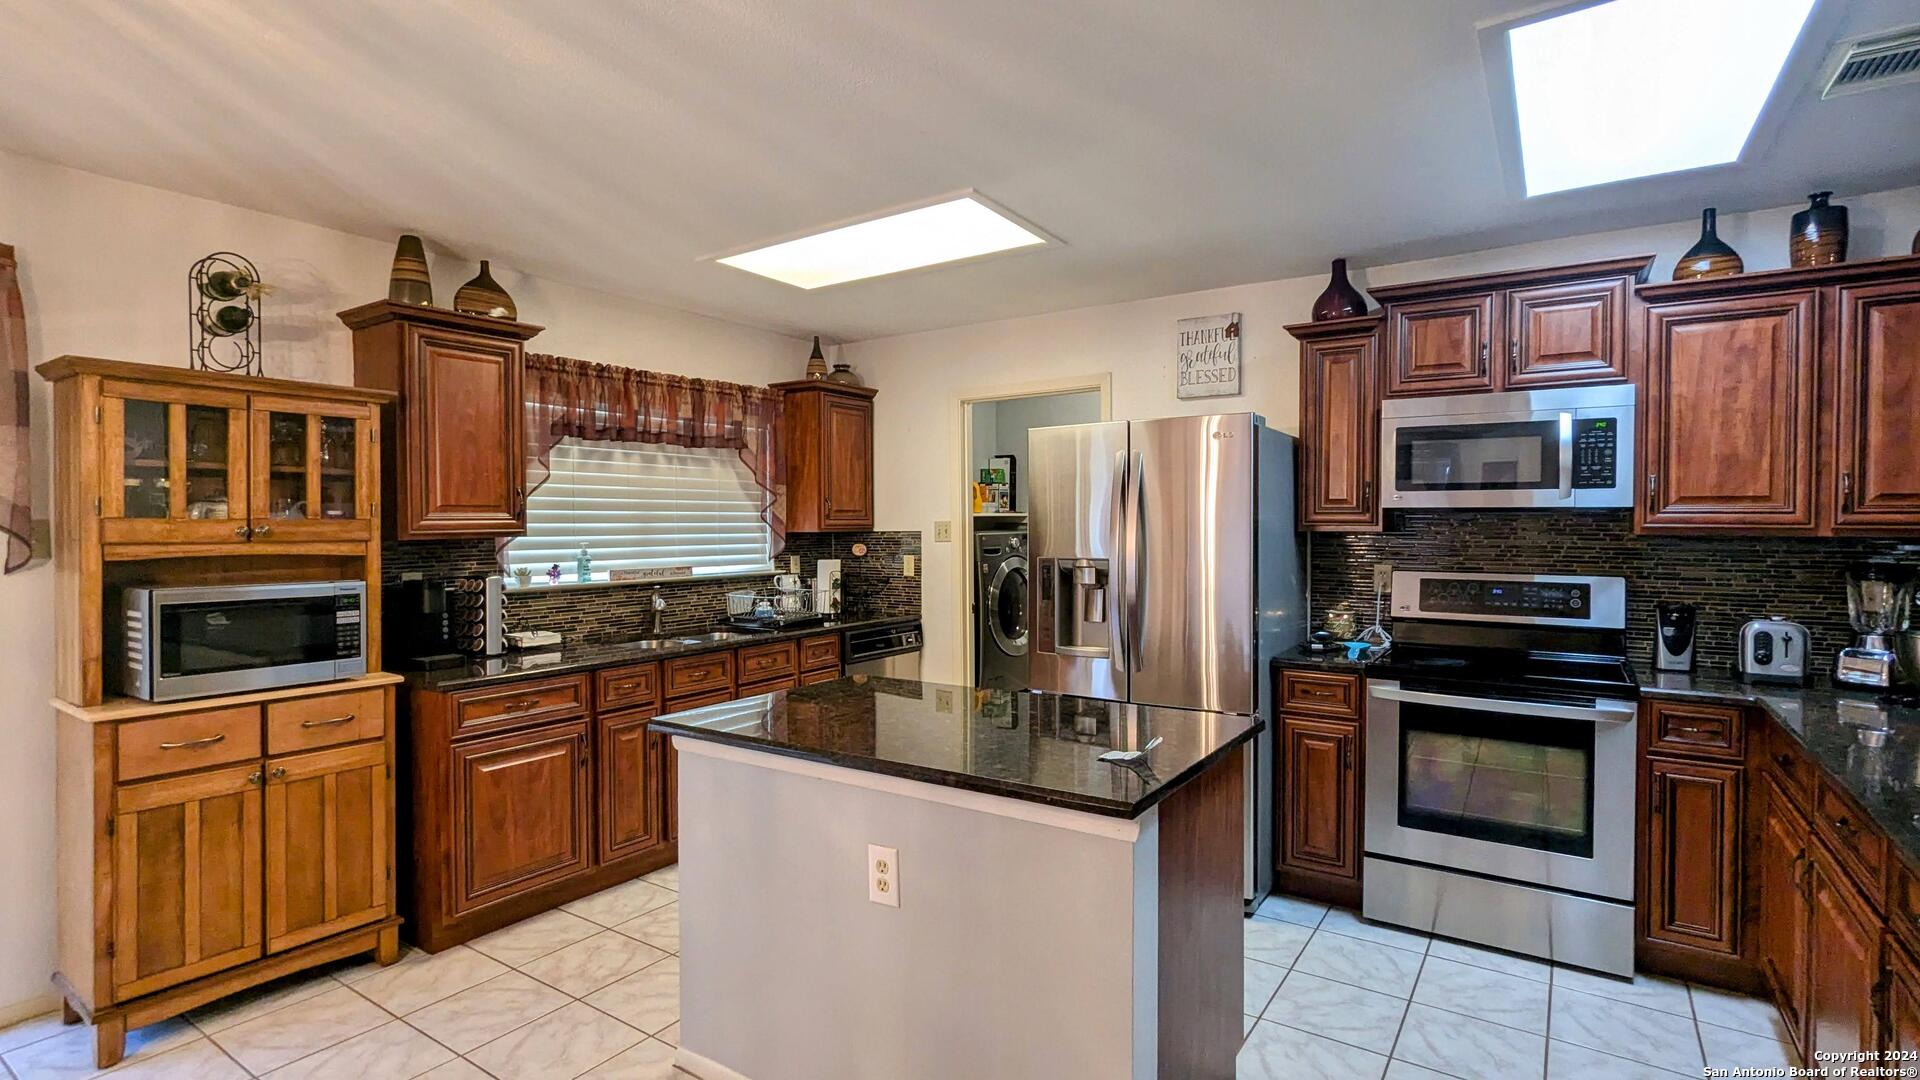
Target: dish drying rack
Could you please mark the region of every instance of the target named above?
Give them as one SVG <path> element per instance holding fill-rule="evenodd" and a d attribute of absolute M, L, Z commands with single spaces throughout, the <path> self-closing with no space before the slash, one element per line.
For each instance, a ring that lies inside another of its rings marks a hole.
<path fill-rule="evenodd" d="M 812 583 L 808 582 L 807 587 L 797 590 L 737 590 L 726 593 L 728 624 L 748 629 L 774 630 L 820 622 L 827 618 L 826 613 L 817 611 Z"/>

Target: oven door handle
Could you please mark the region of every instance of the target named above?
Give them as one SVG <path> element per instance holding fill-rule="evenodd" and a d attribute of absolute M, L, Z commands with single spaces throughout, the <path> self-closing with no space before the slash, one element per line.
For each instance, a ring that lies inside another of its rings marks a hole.
<path fill-rule="evenodd" d="M 1516 715 L 1607 723 L 1621 723 L 1632 721 L 1638 710 L 1633 702 L 1602 701 L 1591 707 L 1463 696 L 1402 689 L 1396 681 L 1374 680 L 1369 687 L 1369 696 L 1396 701 Z"/>

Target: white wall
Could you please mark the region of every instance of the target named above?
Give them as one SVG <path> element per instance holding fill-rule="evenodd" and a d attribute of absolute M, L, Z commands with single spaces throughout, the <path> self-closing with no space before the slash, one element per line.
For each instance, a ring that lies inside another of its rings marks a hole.
<path fill-rule="evenodd" d="M 880 392 L 876 401 L 877 528 L 922 530 L 930 539 L 935 520 L 959 520 L 965 509 L 961 487 L 940 480 L 961 474 L 960 399 L 1022 386 L 1112 376 L 1112 417 L 1119 419 L 1246 410 L 1260 412 L 1275 428 L 1299 433 L 1298 347 L 1283 325 L 1304 320 L 1327 278 L 1317 275 L 844 344 L 837 355 Z M 1655 252 L 1652 280 L 1669 279 L 1675 259 L 1698 238 L 1697 219 L 1373 268 L 1356 273 L 1356 285 L 1383 284 Z M 1181 402 L 1173 394 L 1174 322 L 1184 317 L 1241 312 L 1243 395 Z M 927 646 L 922 667 L 928 680 L 964 682 L 965 608 L 960 577 L 966 562 L 951 543 L 925 545 L 923 603 Z M 1838 198 L 1850 208 L 1853 258 L 1906 253 L 1920 221 L 1920 187 Z M 1785 267 L 1788 220 L 1798 206 L 1720 217 L 1719 235 L 1741 253 L 1749 270 Z"/>
<path fill-rule="evenodd" d="M 351 382 L 350 337 L 333 313 L 385 295 L 394 239 L 366 238 L 114 180 L 0 152 L 0 240 L 17 246 L 33 364 L 66 353 L 184 366 L 187 348 L 185 277 L 193 261 L 214 250 L 236 250 L 255 261 L 275 291 L 266 301 L 262 335 L 267 375 L 339 383 Z M 52 720 L 45 703 L 52 694 L 52 569 L 43 563 L 0 580 L 0 729 L 0 938 L 0 1021 L 36 1000 L 48 999 L 54 942 Z M 522 319 L 550 328 L 531 343 L 536 349 L 601 361 L 759 384 L 800 374 L 807 346 L 796 339 L 524 276 L 496 264 L 494 276 L 515 298 Z M 50 475 L 48 385 L 32 377 L 37 511 L 44 517 Z M 434 257 L 435 299 L 445 305 L 475 269 L 471 261 Z"/>
<path fill-rule="evenodd" d="M 1026 467 L 1028 431 L 1036 427 L 1095 422 L 1101 417 L 1101 402 L 1098 390 L 1071 393 L 1039 395 L 975 403 L 973 407 L 972 466 L 963 478 L 956 478 L 963 491 L 996 456 L 1013 455 L 1016 460 L 1016 501 L 1013 510 L 1026 510 L 1026 474 L 1017 471 Z"/>

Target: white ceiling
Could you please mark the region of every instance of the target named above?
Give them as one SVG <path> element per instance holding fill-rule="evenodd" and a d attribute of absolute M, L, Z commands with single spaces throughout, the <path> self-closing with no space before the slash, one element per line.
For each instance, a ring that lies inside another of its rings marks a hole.
<path fill-rule="evenodd" d="M 1820 102 L 1815 78 L 1832 40 L 1920 19 L 1916 0 L 1822 0 L 1746 161 L 1730 167 L 1526 201 L 1511 189 L 1495 133 L 1478 28 L 1540 6 L 1533 0 L 1048 0 L 703 0 L 571 0 L 566 3 L 1 0 L 0 147 L 84 169 L 381 238 L 412 230 L 452 253 L 754 325 L 848 340 L 1322 271 L 1336 254 L 1363 265 L 1687 217 L 1709 203 L 1728 211 L 1792 203 L 1814 188 L 1859 191 L 1913 183 L 1920 170 L 1920 84 Z M 1064 240 L 1063 247 L 804 293 L 700 258 L 970 186 Z M 1659 86 L 1620 86 L 1650 110 L 1687 89 L 1686 71 Z"/>

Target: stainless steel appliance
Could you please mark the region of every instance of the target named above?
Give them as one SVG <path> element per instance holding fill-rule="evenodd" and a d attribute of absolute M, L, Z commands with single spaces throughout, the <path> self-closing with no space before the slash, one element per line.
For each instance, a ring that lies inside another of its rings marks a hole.
<path fill-rule="evenodd" d="M 1024 689 L 1028 684 L 1028 586 L 1029 576 L 1025 530 L 976 532 L 975 630 L 976 686 L 995 689 Z"/>
<path fill-rule="evenodd" d="M 355 580 L 193 587 L 135 587 L 124 590 L 120 630 L 123 649 L 122 690 L 129 696 L 158 702 L 332 680 L 367 673 L 362 617 L 365 605 L 365 582 Z"/>
<path fill-rule="evenodd" d="M 1656 646 L 1654 668 L 1660 672 L 1691 672 L 1694 667 L 1694 649 L 1697 626 L 1697 611 L 1693 604 L 1663 602 L 1656 605 Z"/>
<path fill-rule="evenodd" d="M 1363 914 L 1370 918 L 1598 970 L 1629 976 L 1633 972 L 1637 683 L 1625 659 L 1625 582 L 1613 576 L 1393 573 L 1394 646 L 1369 672 L 1366 734 Z"/>
<path fill-rule="evenodd" d="M 920 676 L 923 637 L 921 624 L 917 621 L 894 623 L 848 630 L 845 635 L 845 674 L 849 676 L 860 675 L 874 675 L 891 678 L 917 680 Z"/>
<path fill-rule="evenodd" d="M 1381 404 L 1381 484 L 1387 508 L 1612 508 L 1633 506 L 1635 388 L 1629 383 L 1505 393 L 1390 399 Z"/>
<path fill-rule="evenodd" d="M 1736 664 L 1737 675 L 1746 681 L 1791 684 L 1803 684 L 1807 679 L 1810 638 L 1807 628 L 1800 623 L 1775 616 L 1770 618 L 1749 621 L 1742 627 Z"/>
<path fill-rule="evenodd" d="M 1865 562 L 1849 566 L 1846 582 L 1849 618 L 1857 639 L 1838 653 L 1834 676 L 1839 685 L 1885 690 L 1895 683 L 1898 665 L 1895 636 L 1909 629 L 1913 589 L 1912 574 L 1906 567 L 1890 562 Z"/>
<path fill-rule="evenodd" d="M 1029 683 L 1035 689 L 1135 703 L 1273 717 L 1268 669 L 1272 657 L 1295 646 L 1305 634 L 1304 575 L 1294 526 L 1293 481 L 1294 441 L 1249 413 L 1036 428 L 1029 431 L 1028 466 L 1030 596 Z M 1270 726 L 1255 742 L 1248 784 L 1243 889 L 1249 903 L 1264 897 L 1271 885 L 1273 740 Z"/>

